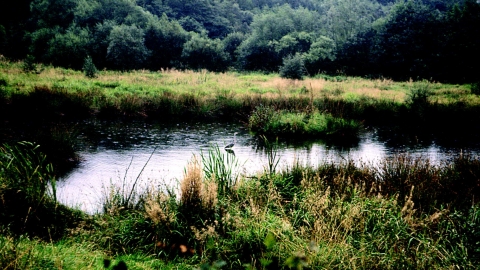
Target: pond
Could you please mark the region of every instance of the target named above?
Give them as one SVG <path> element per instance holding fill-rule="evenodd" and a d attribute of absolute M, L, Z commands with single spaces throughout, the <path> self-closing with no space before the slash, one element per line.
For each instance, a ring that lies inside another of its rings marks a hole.
<path fill-rule="evenodd" d="M 57 195 L 60 202 L 93 213 L 101 210 L 101 204 L 112 185 L 129 192 L 134 182 L 140 191 L 149 188 L 176 189 L 187 165 L 194 155 L 199 158 L 202 151 L 205 155 L 210 147 L 217 144 L 223 155 L 234 155 L 240 165 L 237 173 L 249 176 L 263 171 L 268 164 L 267 155 L 259 140 L 241 126 L 232 124 L 206 123 L 193 124 L 181 123 L 173 125 L 141 122 L 131 122 L 127 124 L 119 122 L 111 123 L 96 121 L 91 121 L 83 124 L 78 136 L 81 161 L 79 166 L 60 179 L 57 184 Z M 289 143 L 279 142 L 277 153 L 279 161 L 279 168 L 293 165 L 297 162 L 306 165 L 315 166 L 324 162 L 339 162 L 350 159 L 357 163 L 364 162 L 374 164 L 384 158 L 400 153 L 407 153 L 411 155 L 428 158 L 435 164 L 451 159 L 467 149 L 469 153 L 476 155 L 480 152 L 480 147 L 471 145 L 466 148 L 462 145 L 440 146 L 434 140 L 422 141 L 415 138 L 397 141 L 382 139 L 377 130 L 372 129 L 362 133 L 358 142 L 342 145 L 322 141 Z M 234 141 L 234 132 L 238 132 L 233 152 L 226 152 L 224 146 Z"/>

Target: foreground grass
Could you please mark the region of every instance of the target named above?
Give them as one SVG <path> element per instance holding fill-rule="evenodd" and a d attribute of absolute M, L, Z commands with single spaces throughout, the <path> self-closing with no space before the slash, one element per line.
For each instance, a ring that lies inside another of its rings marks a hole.
<path fill-rule="evenodd" d="M 131 269 L 159 268 L 164 269 L 280 269 L 294 268 L 329 269 L 336 268 L 385 269 L 478 268 L 480 261 L 480 209 L 478 204 L 480 173 L 480 160 L 461 155 L 452 162 L 436 166 L 431 165 L 428 160 L 400 156 L 382 161 L 378 166 L 356 165 L 351 162 L 340 164 L 320 164 L 317 168 L 295 165 L 278 171 L 274 147 L 267 151 L 268 159 L 265 170 L 253 176 L 242 176 L 231 172 L 238 164 L 217 148 L 201 154 L 203 158 L 193 157 L 180 184 L 180 192 L 151 189 L 142 193 L 128 190 L 123 193 L 115 189 L 105 197 L 104 212 L 91 216 L 71 210 L 55 211 L 60 207 L 51 195 L 31 196 L 37 188 L 23 188 L 16 179 L 12 179 L 4 172 L 21 169 L 27 156 L 4 155 L 18 151 L 11 147 L 4 147 L 1 158 L 12 162 L 2 164 L 0 196 L 4 197 L 12 189 L 28 196 L 18 196 L 12 201 L 2 201 L 0 265 L 7 269 L 100 269 L 111 259 L 110 268 L 126 266 Z M 2 210 L 24 203 L 37 210 L 17 213 Z M 48 174 L 46 167 L 40 166 L 36 169 L 44 176 Z M 10 226 L 19 220 L 20 231 Z M 44 213 L 54 213 L 55 221 L 49 224 L 51 216 Z M 29 224 L 25 217 L 35 220 L 28 226 L 21 223 Z M 28 181 L 40 181 L 39 177 L 33 177 Z"/>
<path fill-rule="evenodd" d="M 58 242 L 46 242 L 23 237 L 17 238 L 0 235 L 0 245 L 1 249 L 0 256 L 0 267 L 3 269 L 103 269 L 109 263 L 112 269 L 121 269 L 122 261 L 130 269 L 189 269 L 188 265 L 180 263 L 169 263 L 154 257 L 141 254 L 122 255 L 112 258 L 106 252 L 98 250 L 90 243 L 83 243 L 75 242 L 75 239 L 70 239 Z"/>

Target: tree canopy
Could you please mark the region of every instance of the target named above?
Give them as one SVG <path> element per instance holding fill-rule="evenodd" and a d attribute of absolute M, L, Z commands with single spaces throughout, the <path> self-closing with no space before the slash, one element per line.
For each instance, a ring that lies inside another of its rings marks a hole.
<path fill-rule="evenodd" d="M 81 70 L 87 55 L 97 67 L 123 70 L 145 68 L 154 70 L 164 68 L 224 70 L 230 69 L 245 70 L 260 70 L 277 72 L 291 59 L 301 59 L 307 75 L 314 75 L 319 72 L 347 74 L 365 76 L 382 76 L 397 79 L 431 79 L 441 81 L 466 82 L 477 81 L 477 66 L 480 59 L 480 4 L 473 0 L 282 0 L 48 0 L 19 0 L 0 3 L 0 54 L 13 59 L 21 59 L 29 55 L 39 62 Z"/>

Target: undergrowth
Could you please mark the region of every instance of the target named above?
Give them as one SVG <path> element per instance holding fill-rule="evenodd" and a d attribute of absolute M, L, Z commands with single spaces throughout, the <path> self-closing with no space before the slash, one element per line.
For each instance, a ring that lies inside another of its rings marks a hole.
<path fill-rule="evenodd" d="M 15 231 L 12 226 L 19 221 L 25 221 L 23 214 L 7 217 L 3 210 L 0 265 L 8 269 L 33 269 L 35 264 L 45 267 L 97 268 L 108 260 L 110 266 L 123 265 L 127 267 L 167 267 L 175 263 L 182 267 L 195 266 L 203 269 L 222 268 L 226 269 L 349 268 L 376 269 L 394 268 L 413 269 L 442 268 L 478 268 L 480 261 L 480 235 L 477 229 L 480 225 L 480 209 L 476 199 L 479 195 L 480 163 L 478 159 L 462 155 L 450 162 L 434 166 L 426 159 L 418 159 L 403 155 L 383 160 L 376 166 L 346 161 L 340 164 L 324 163 L 316 167 L 303 167 L 298 163 L 279 171 L 274 142 L 266 142 L 268 161 L 264 171 L 252 176 L 238 176 L 235 181 L 222 182 L 216 178 L 223 175 L 211 170 L 220 166 L 235 167 L 235 163 L 227 162 L 215 145 L 207 152 L 214 157 L 192 158 L 179 185 L 179 191 L 150 189 L 141 193 L 133 186 L 131 190 L 112 189 L 105 201 L 104 212 L 93 215 L 78 215 L 75 223 L 62 226 L 65 221 L 54 206 L 45 211 L 34 211 L 29 218 L 34 218 L 37 223 L 50 224 L 49 231 L 56 230 L 58 237 L 34 240 L 29 236 L 41 236 L 34 227 L 25 226 L 22 231 Z M 31 209 L 41 200 L 44 205 L 56 205 L 54 199 L 46 190 L 35 188 L 24 188 L 30 199 L 26 201 Z M 8 194 L 7 184 L 8 174 L 18 171 L 2 162 L 2 199 Z M 26 199 L 17 195 L 1 205 L 8 208 Z M 11 158 L 9 147 L 3 147 L 3 158 Z M 31 165 L 40 156 L 24 155 Z M 31 174 L 30 180 L 40 181 L 44 176 L 40 174 Z M 52 222 L 52 212 L 57 214 Z"/>

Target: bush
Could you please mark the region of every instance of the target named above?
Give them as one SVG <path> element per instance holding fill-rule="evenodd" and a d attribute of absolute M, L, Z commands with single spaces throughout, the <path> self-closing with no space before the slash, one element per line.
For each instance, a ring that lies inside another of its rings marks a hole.
<path fill-rule="evenodd" d="M 288 56 L 283 59 L 283 65 L 280 67 L 279 72 L 281 77 L 284 78 L 293 79 L 297 79 L 302 80 L 306 72 L 306 70 L 302 56 L 298 54 L 297 54 L 293 56 Z"/>
<path fill-rule="evenodd" d="M 25 59 L 22 67 L 24 72 L 37 72 L 37 66 L 35 62 L 35 57 L 31 55 L 27 55 L 27 56 Z"/>
<path fill-rule="evenodd" d="M 251 131 L 256 132 L 260 132 L 258 133 L 263 134 L 267 131 L 267 127 L 269 123 L 275 119 L 278 114 L 274 108 L 269 106 L 265 106 L 261 104 L 255 108 L 249 118 L 248 126 Z"/>
<path fill-rule="evenodd" d="M 91 78 L 95 78 L 97 75 L 98 71 L 92 60 L 90 56 L 87 56 L 84 61 L 83 70 L 86 77 Z"/>
<path fill-rule="evenodd" d="M 429 82 L 424 80 L 424 81 L 414 83 L 413 86 L 407 94 L 406 99 L 406 103 L 412 106 L 414 105 L 427 104 L 429 103 L 428 98 L 433 95 L 433 92 L 430 87 L 430 83 Z"/>

